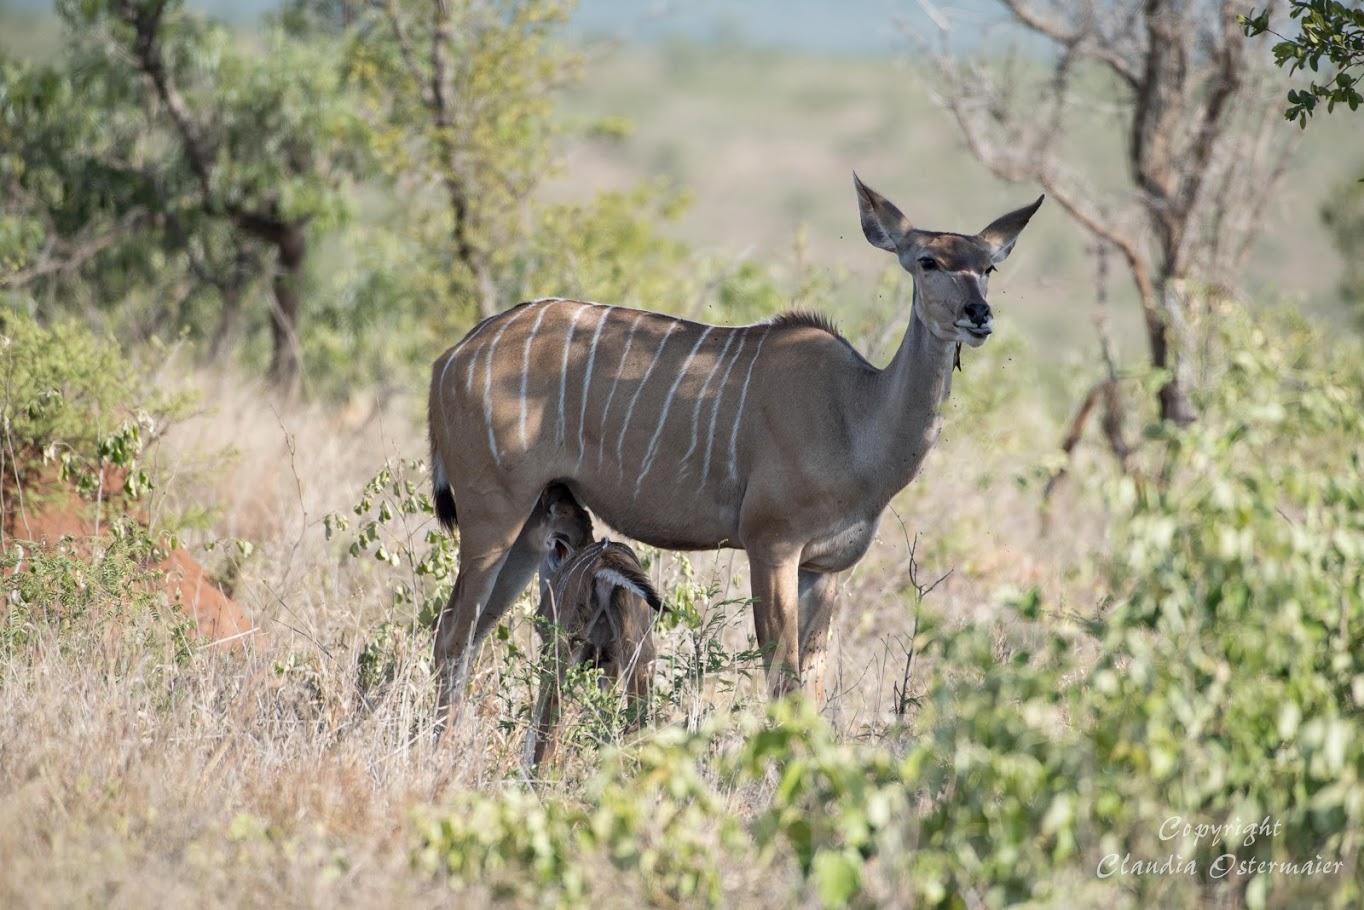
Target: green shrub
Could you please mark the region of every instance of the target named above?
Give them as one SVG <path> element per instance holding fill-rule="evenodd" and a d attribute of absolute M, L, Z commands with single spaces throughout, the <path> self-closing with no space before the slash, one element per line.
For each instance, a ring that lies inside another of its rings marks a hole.
<path fill-rule="evenodd" d="M 103 468 L 120 468 L 120 490 L 102 490 L 104 498 L 120 492 L 130 499 L 140 498 L 151 486 L 151 477 L 137 465 L 143 448 L 188 408 L 190 396 L 145 391 L 155 385 L 123 355 L 114 343 L 69 320 L 47 328 L 12 308 L 0 314 L 0 425 L 4 437 L 0 463 L 7 498 L 27 489 L 32 496 L 42 493 L 36 481 L 46 478 L 54 466 L 61 480 L 71 480 L 82 493 L 93 493 L 104 481 Z"/>
<path fill-rule="evenodd" d="M 146 566 L 159 550 L 144 530 L 133 522 L 120 521 L 94 551 L 87 551 L 68 542 L 47 546 L 13 545 L 0 555 L 0 569 L 7 581 L 6 608 L 0 627 L 0 663 L 9 664 L 42 643 L 54 643 L 65 652 L 87 659 L 93 654 L 108 657 L 107 670 L 120 673 L 125 663 L 153 653 L 152 665 L 162 668 L 187 661 L 193 649 L 193 623 L 170 602 L 159 584 L 160 572 Z"/>
<path fill-rule="evenodd" d="M 1204 419 L 1186 431 L 1152 427 L 1145 474 L 1112 483 L 1112 606 L 1082 624 L 1048 617 L 1027 635 L 1031 647 L 999 658 L 990 630 L 970 629 L 935 639 L 930 649 L 956 678 L 939 682 L 905 769 L 907 780 L 920 780 L 929 802 L 910 841 L 912 888 L 931 905 L 994 904 L 1065 894 L 1076 882 L 1103 882 L 1139 905 L 1196 906 L 1209 890 L 1238 905 L 1356 904 L 1362 887 L 1358 859 L 1364 815 L 1360 778 L 1364 771 L 1364 666 L 1359 645 L 1364 634 L 1364 431 L 1358 346 L 1329 340 L 1299 320 L 1271 315 L 1258 322 L 1226 316 L 1219 341 L 1227 362 L 1203 403 Z M 1035 595 L 1022 603 L 1024 619 L 1042 619 Z M 1098 650 L 1092 666 L 1072 655 Z"/>

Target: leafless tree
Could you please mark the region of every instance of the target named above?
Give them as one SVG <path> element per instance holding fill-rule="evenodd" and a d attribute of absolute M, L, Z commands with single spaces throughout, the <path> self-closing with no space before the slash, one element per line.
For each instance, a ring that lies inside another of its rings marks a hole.
<path fill-rule="evenodd" d="M 1246 43 L 1236 17 L 1244 9 L 1227 0 L 1000 0 L 1010 23 L 1030 36 L 1024 50 L 1007 62 L 992 65 L 953 49 L 949 39 L 933 55 L 940 99 L 954 117 L 973 155 L 1001 178 L 1038 183 L 1079 225 L 1120 254 L 1138 291 L 1152 366 L 1170 375 L 1158 393 L 1161 419 L 1185 424 L 1197 418 L 1188 393 L 1181 339 L 1192 281 L 1228 285 L 1263 224 L 1268 203 L 1285 172 L 1298 130 L 1282 118 L 1270 61 Z M 1100 189 L 1103 175 L 1088 170 L 1073 150 L 1077 131 L 1103 129 L 1115 120 L 1125 140 L 1125 180 L 1111 189 Z M 950 38 L 950 21 L 927 6 L 944 36 Z"/>

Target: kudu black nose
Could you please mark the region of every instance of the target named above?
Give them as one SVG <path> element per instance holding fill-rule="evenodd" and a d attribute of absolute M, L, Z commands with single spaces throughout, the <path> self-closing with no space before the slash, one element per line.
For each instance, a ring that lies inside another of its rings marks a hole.
<path fill-rule="evenodd" d="M 988 304 L 981 302 L 973 302 L 966 305 L 964 312 L 974 325 L 978 326 L 982 326 L 990 319 L 991 313 Z"/>

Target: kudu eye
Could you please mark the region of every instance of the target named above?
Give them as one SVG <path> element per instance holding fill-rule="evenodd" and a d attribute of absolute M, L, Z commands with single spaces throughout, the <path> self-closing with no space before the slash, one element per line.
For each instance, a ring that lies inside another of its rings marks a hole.
<path fill-rule="evenodd" d="M 939 269 L 938 263 L 931 257 L 924 256 L 918 259 L 918 263 L 923 271 L 931 271 Z"/>
<path fill-rule="evenodd" d="M 982 273 L 986 276 L 993 274 L 996 270 L 995 266 L 991 265 Z"/>

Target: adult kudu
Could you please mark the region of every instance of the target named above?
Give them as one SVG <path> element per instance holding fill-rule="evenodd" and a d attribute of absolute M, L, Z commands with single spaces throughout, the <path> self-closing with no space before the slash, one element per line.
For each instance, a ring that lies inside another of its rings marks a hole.
<path fill-rule="evenodd" d="M 438 620 L 434 650 L 446 705 L 457 696 L 481 642 L 532 578 L 541 558 L 547 526 L 542 491 L 556 481 L 619 533 L 668 550 L 740 548 L 748 552 L 756 633 L 774 695 L 803 683 L 820 700 L 835 575 L 864 556 L 888 501 L 913 479 L 938 436 L 959 345 L 982 346 L 993 330 L 986 294 L 989 274 L 1006 258 L 1042 199 L 1000 217 L 975 236 L 916 229 L 897 207 L 854 176 L 863 232 L 872 245 L 895 254 L 914 284 L 912 313 L 901 346 L 886 369 L 873 367 L 821 317 L 797 313 L 739 327 L 706 325 L 642 310 L 561 299 L 532 300 L 483 321 L 434 363 L 429 413 L 436 509 L 446 527 L 460 526 L 460 569 L 449 603 Z"/>

